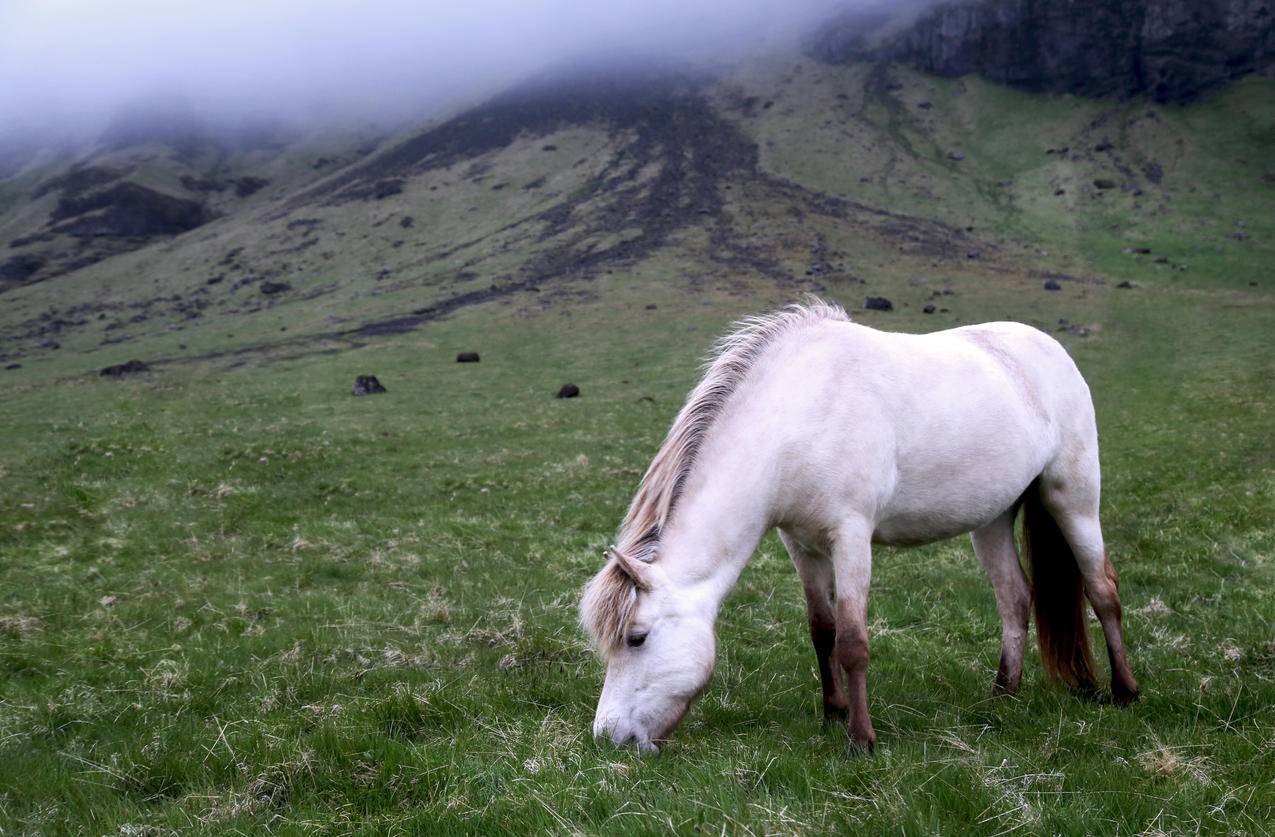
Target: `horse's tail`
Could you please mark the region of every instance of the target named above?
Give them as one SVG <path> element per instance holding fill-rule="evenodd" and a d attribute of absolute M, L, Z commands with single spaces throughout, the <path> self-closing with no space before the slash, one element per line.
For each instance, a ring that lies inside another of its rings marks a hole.
<path fill-rule="evenodd" d="M 1038 479 L 1028 489 L 1023 498 L 1023 545 L 1030 567 L 1040 655 L 1046 675 L 1071 687 L 1086 689 L 1094 686 L 1093 664 L 1087 630 L 1087 615 L 1083 580 L 1075 556 L 1053 517 L 1042 503 Z"/>

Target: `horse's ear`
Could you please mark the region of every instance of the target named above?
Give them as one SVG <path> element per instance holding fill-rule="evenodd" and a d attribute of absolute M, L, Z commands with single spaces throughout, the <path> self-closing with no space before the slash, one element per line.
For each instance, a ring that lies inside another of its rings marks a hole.
<path fill-rule="evenodd" d="M 650 578 L 650 565 L 626 555 L 613 547 L 607 551 L 617 568 L 634 583 L 637 588 L 644 591 L 651 589 Z"/>

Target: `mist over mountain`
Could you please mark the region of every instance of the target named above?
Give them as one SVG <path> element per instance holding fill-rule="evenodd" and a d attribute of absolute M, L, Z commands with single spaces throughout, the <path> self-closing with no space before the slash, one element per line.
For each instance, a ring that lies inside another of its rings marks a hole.
<path fill-rule="evenodd" d="M 845 4 L 845 0 L 659 0 L 636 7 L 579 0 L 485 0 L 464 4 L 377 0 L 353 5 L 325 0 L 313 3 L 272 0 L 190 5 L 131 0 L 105 5 L 79 0 L 56 0 L 41 4 L 0 4 L 0 142 L 33 135 L 93 138 L 126 111 L 135 112 L 151 101 L 184 102 L 190 116 L 214 125 L 272 123 L 309 126 L 356 122 L 396 125 L 499 91 L 505 85 L 573 56 L 642 55 L 652 60 L 689 59 L 704 63 L 728 59 L 807 30 Z M 859 6 L 882 5 L 879 0 L 861 0 Z"/>

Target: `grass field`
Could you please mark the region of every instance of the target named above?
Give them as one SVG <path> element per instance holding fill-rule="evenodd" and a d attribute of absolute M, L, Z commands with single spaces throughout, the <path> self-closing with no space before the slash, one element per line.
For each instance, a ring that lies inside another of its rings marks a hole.
<path fill-rule="evenodd" d="M 320 331 L 326 316 L 381 315 L 443 293 L 429 281 L 379 297 L 350 291 L 249 315 L 215 311 L 178 333 L 162 315 L 132 330 L 133 341 L 99 347 L 86 331 L 4 373 L 0 490 L 0 833 L 844 833 L 1268 834 L 1275 829 L 1275 509 L 1270 203 L 1252 172 L 1184 158 L 1170 173 L 1231 194 L 1253 237 L 1218 251 L 1213 243 L 1235 224 L 1221 213 L 1205 225 L 1183 186 L 1184 215 L 1094 208 L 1034 210 L 970 198 L 984 180 L 1045 175 L 967 174 L 984 163 L 972 134 L 963 171 L 899 141 L 891 178 L 930 185 L 935 200 L 828 188 L 844 197 L 953 224 L 962 199 L 991 242 L 983 259 L 915 252 L 866 223 L 792 214 L 750 197 L 756 183 L 731 189 L 735 224 L 798 278 L 816 236 L 850 266 L 818 279 L 824 293 L 869 325 L 914 332 L 1008 317 L 1058 333 L 1094 390 L 1103 448 L 1105 534 L 1121 575 L 1128 641 L 1144 699 L 1124 710 L 1046 684 L 1032 650 L 1019 697 L 989 698 L 1000 642 L 993 596 L 966 540 L 875 553 L 869 691 L 879 747 L 871 757 L 848 757 L 844 731 L 820 727 L 818 680 L 798 581 L 777 539 L 768 536 L 721 614 L 716 678 L 669 744 L 656 758 L 594 744 L 588 731 L 603 672 L 575 623 L 575 603 L 712 341 L 735 317 L 780 305 L 805 287 L 704 259 L 708 234 L 685 228 L 644 260 L 563 284 L 551 293 L 510 296 L 356 348 L 323 342 L 221 358 L 211 353 L 275 334 Z M 9 295 L 8 329 L 63 297 L 92 299 L 94 281 L 125 301 L 131 269 L 151 293 L 200 284 L 230 235 L 250 243 L 256 229 L 225 224 Z M 777 133 L 782 103 L 742 123 L 763 148 L 762 166 L 800 183 L 818 181 L 836 161 Z M 1255 125 L 1266 115 L 1244 85 L 1232 97 L 1171 114 L 1184 127 L 1212 115 L 1231 142 L 1260 153 L 1270 146 L 1217 115 L 1231 107 Z M 1121 254 L 1110 222 L 1172 254 L 1191 253 L 1189 272 Z M 471 282 L 484 282 L 518 261 L 520 243 L 502 231 Z M 144 376 L 106 381 L 90 371 L 132 356 L 171 358 Z M 351 236 L 338 264 L 397 255 Z M 331 229 L 383 220 L 340 208 L 317 211 Z M 378 374 L 388 394 L 353 399 L 348 386 L 360 373 Z M 1039 270 L 1064 266 L 1076 274 L 1057 292 L 1042 291 Z M 500 230 L 511 204 L 496 202 L 473 221 Z M 891 296 L 895 312 L 859 312 L 865 292 Z M 868 124 L 901 127 L 876 99 L 863 110 Z M 1046 100 L 1058 125 L 1069 124 L 1071 100 Z M 395 271 L 426 278 L 442 266 L 402 262 Z M 559 140 L 601 155 L 594 133 Z M 492 160 L 497 169 L 528 157 L 526 144 Z M 923 315 L 920 306 L 940 288 L 945 312 Z M 582 387 L 578 400 L 552 398 L 567 380 Z M 1060 317 L 1090 329 L 1086 337 L 1057 330 Z M 454 364 L 460 350 L 481 351 L 481 364 Z M 427 179 L 400 200 L 427 201 Z"/>

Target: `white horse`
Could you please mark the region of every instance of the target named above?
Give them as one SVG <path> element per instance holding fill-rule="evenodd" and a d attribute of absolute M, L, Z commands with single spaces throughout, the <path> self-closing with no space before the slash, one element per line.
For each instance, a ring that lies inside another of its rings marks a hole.
<path fill-rule="evenodd" d="M 1048 674 L 1077 689 L 1094 688 L 1083 599 L 1086 593 L 1104 630 L 1111 664 L 1113 700 L 1123 704 L 1136 698 L 1138 687 L 1126 660 L 1116 573 L 1106 557 L 1099 521 L 1099 455 L 1094 413 L 1087 385 L 1065 350 L 1048 335 L 1020 323 L 992 323 L 921 335 L 882 332 L 851 322 L 841 308 L 817 301 L 742 322 L 720 342 L 700 384 L 692 391 L 638 488 L 606 564 L 583 591 L 580 620 L 606 661 L 607 671 L 594 722 L 594 736 L 652 752 L 676 727 L 715 669 L 715 616 L 765 532 L 777 526 L 802 581 L 822 682 L 825 717 L 847 718 L 851 746 L 870 750 L 876 742 L 867 703 L 868 637 L 866 627 L 872 544 L 916 545 L 971 531 L 975 553 L 992 580 L 1004 636 L 994 692 L 1015 693 L 1021 677 L 1030 603 L 1034 598 L 1042 662 Z M 1021 505 L 1032 581 L 1023 572 L 1014 541 L 1014 519 Z"/>

